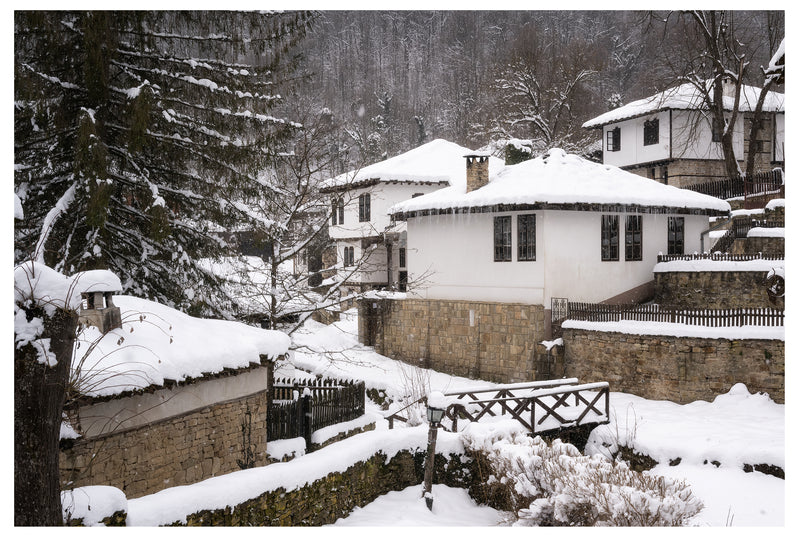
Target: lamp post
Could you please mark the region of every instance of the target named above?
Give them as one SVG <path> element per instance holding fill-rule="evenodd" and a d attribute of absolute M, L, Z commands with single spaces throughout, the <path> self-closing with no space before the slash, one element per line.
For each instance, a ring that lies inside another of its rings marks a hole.
<path fill-rule="evenodd" d="M 429 423 L 427 454 L 425 462 L 424 483 L 424 496 L 428 509 L 432 511 L 433 497 L 431 492 L 432 488 L 432 482 L 436 440 L 438 427 L 444 415 L 447 405 L 445 397 L 439 392 L 433 392 L 428 395 L 426 415 Z"/>

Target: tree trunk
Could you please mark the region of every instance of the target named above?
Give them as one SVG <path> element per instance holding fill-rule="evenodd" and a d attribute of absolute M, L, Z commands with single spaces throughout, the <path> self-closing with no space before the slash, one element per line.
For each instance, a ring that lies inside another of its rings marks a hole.
<path fill-rule="evenodd" d="M 60 428 L 75 334 L 76 318 L 68 312 L 59 310 L 50 318 L 41 308 L 25 309 L 30 318 L 34 316 L 44 319 L 43 338 L 50 337 L 50 348 L 57 358 L 57 364 L 52 367 L 37 362 L 37 352 L 31 344 L 15 350 L 14 363 L 15 386 L 14 411 L 14 506 L 15 526 L 51 526 L 63 524 L 60 495 L 59 454 Z"/>

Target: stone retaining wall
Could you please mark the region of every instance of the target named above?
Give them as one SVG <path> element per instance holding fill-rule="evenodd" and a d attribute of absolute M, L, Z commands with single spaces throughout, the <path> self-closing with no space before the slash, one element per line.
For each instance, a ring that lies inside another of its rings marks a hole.
<path fill-rule="evenodd" d="M 563 332 L 564 346 L 563 361 L 566 375 L 581 378 L 597 378 L 609 382 L 611 391 L 621 391 L 654 400 L 667 399 L 681 404 L 697 400 L 713 401 L 716 395 L 727 393 L 735 383 L 744 383 L 751 392 L 767 392 L 774 401 L 784 404 L 785 390 L 785 346 L 782 340 L 736 340 L 626 334 L 565 328 Z"/>
<path fill-rule="evenodd" d="M 338 519 L 346 516 L 356 507 L 362 507 L 372 502 L 379 496 L 392 491 L 397 491 L 422 483 L 424 471 L 424 452 L 401 451 L 388 461 L 386 454 L 378 453 L 364 461 L 359 461 L 345 471 L 332 473 L 301 488 L 290 491 L 280 488 L 235 506 L 223 509 L 202 511 L 188 516 L 186 526 L 317 526 L 334 523 Z M 433 483 L 441 483 L 455 487 L 469 487 L 472 482 L 471 459 L 467 458 L 463 462 L 460 456 L 436 454 Z"/>
<path fill-rule="evenodd" d="M 543 306 L 535 305 L 420 299 L 389 300 L 361 299 L 359 303 L 359 342 L 375 347 L 378 353 L 416 365 L 452 374 L 498 382 L 514 382 L 551 378 L 544 350 L 539 343 L 543 340 L 545 331 L 545 312 Z"/>
<path fill-rule="evenodd" d="M 745 239 L 744 250 L 744 254 L 754 254 L 761 253 L 771 255 L 785 255 L 785 237 L 762 237 L 752 236 Z"/>
<path fill-rule="evenodd" d="M 665 306 L 672 306 L 690 309 L 767 308 L 775 306 L 770 303 L 765 284 L 767 272 L 745 271 L 741 272 L 725 271 L 687 272 L 678 271 L 674 272 L 654 272 L 655 284 L 655 302 Z"/>
<path fill-rule="evenodd" d="M 92 485 L 109 485 L 121 489 L 129 499 L 146 495 L 169 487 L 198 482 L 207 478 L 240 469 L 240 463 L 254 467 L 267 464 L 266 445 L 266 423 L 268 391 L 216 404 L 194 411 L 124 431 L 87 439 L 78 439 L 61 448 L 60 461 L 63 489 Z"/>

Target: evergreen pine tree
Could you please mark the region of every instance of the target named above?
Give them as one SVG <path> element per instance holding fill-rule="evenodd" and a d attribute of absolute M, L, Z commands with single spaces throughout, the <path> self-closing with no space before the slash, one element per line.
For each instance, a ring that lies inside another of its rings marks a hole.
<path fill-rule="evenodd" d="M 304 35 L 311 17 L 305 13 L 169 12 L 15 12 L 15 190 L 23 203 L 25 218 L 15 223 L 15 263 L 34 258 L 66 274 L 94 268 L 107 268 L 119 275 L 127 292 L 197 313 L 219 314 L 219 280 L 200 266 L 199 260 L 227 252 L 226 231 L 267 225 L 241 201 L 259 198 L 269 204 L 277 195 L 258 173 L 271 164 L 300 125 L 273 115 L 296 64 L 293 47 Z"/>

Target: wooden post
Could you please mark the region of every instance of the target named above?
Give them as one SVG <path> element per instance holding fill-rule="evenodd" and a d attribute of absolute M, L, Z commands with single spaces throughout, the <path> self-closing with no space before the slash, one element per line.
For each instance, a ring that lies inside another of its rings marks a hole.
<path fill-rule="evenodd" d="M 435 460 L 435 446 L 437 434 L 437 426 L 430 422 L 429 429 L 427 451 L 424 474 L 424 496 L 428 509 L 432 511 L 433 498 L 431 493 L 432 487 L 433 468 Z"/>

